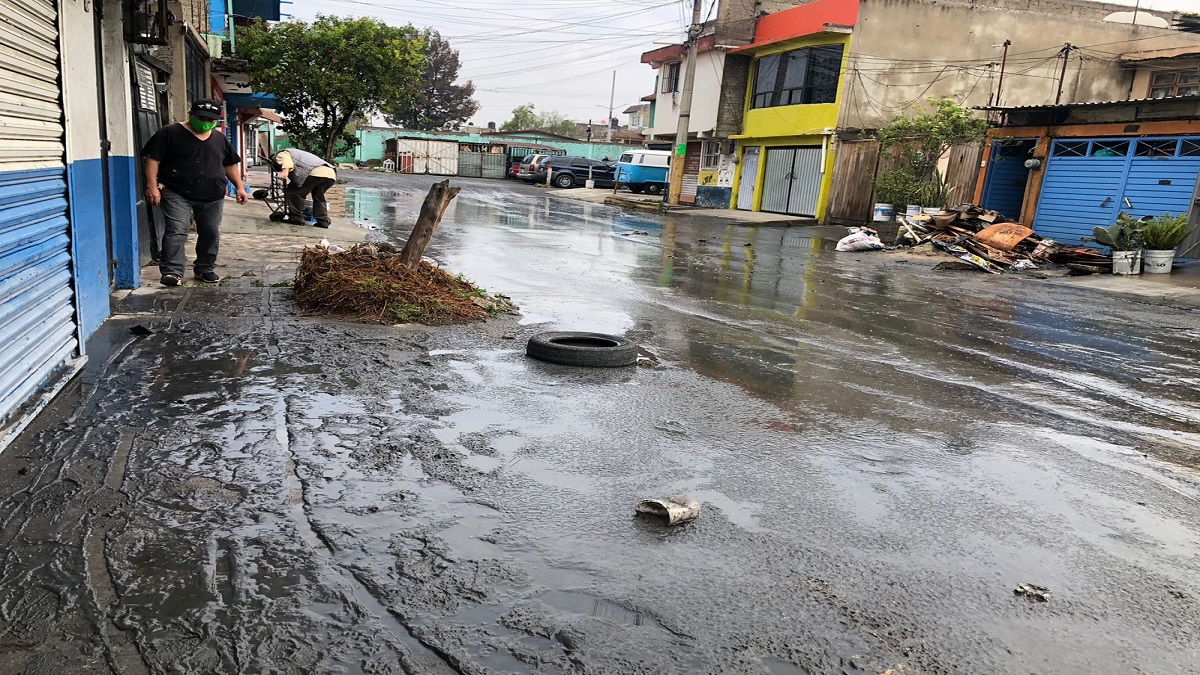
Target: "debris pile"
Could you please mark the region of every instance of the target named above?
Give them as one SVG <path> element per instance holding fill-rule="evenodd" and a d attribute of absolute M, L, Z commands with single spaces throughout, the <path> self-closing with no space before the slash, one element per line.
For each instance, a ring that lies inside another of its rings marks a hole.
<path fill-rule="evenodd" d="M 1067 246 L 1053 240 L 1040 237 L 1030 228 L 1014 222 L 997 212 L 972 205 L 965 205 L 933 215 L 904 216 L 900 223 L 897 242 L 913 246 L 929 243 L 974 266 L 994 274 L 1036 268 L 1040 263 L 1066 264 L 1075 275 L 1100 272 L 1112 266 L 1112 257 L 1097 249 L 1080 246 Z"/>
<path fill-rule="evenodd" d="M 415 322 L 430 325 L 440 325 L 478 320 L 514 308 L 505 296 L 491 296 L 462 277 L 452 275 L 425 259 L 414 269 L 402 263 L 399 249 L 386 243 L 366 243 L 336 252 L 333 246 L 303 249 L 293 286 L 295 302 L 306 312 L 370 323 L 390 324 Z"/>

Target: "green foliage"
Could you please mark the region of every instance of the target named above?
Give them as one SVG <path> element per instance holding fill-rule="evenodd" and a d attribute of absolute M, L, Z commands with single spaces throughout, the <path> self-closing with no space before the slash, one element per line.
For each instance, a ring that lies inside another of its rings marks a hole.
<path fill-rule="evenodd" d="M 406 107 L 384 109 L 388 124 L 400 126 L 411 129 L 434 130 L 459 127 L 479 110 L 479 103 L 473 99 L 475 87 L 472 81 L 456 85 L 461 64 L 458 51 L 451 48 L 450 43 L 435 30 L 428 30 L 423 34 L 425 63 L 422 76 L 423 85 L 414 104 Z"/>
<path fill-rule="evenodd" d="M 935 169 L 931 175 L 920 182 L 918 193 L 918 203 L 925 207 L 945 208 L 949 206 L 952 189 L 946 186 L 940 171 Z"/>
<path fill-rule="evenodd" d="M 1179 246 L 1191 233 L 1192 229 L 1187 226 L 1188 214 L 1182 213 L 1177 215 L 1168 213 L 1164 213 L 1151 219 L 1146 225 L 1142 233 L 1141 240 L 1143 247 L 1148 250 L 1172 250 Z"/>
<path fill-rule="evenodd" d="M 552 111 L 537 113 L 534 104 L 530 103 L 518 106 L 512 110 L 513 117 L 502 124 L 501 131 L 514 131 L 526 129 L 538 129 L 566 136 L 574 136 L 576 129 L 576 124 L 557 111 Z"/>
<path fill-rule="evenodd" d="M 898 148 L 902 166 L 907 166 L 915 176 L 923 180 L 932 177 L 939 159 L 951 146 L 962 143 L 981 141 L 985 138 L 988 125 L 986 120 L 978 117 L 949 98 L 933 98 L 929 100 L 932 110 L 928 112 L 922 112 L 912 117 L 897 117 L 875 134 L 883 150 Z"/>
<path fill-rule="evenodd" d="M 921 189 L 921 181 L 907 169 L 890 169 L 880 173 L 873 183 L 876 202 L 891 204 L 901 209 L 907 205 L 916 203 Z"/>
<path fill-rule="evenodd" d="M 419 321 L 426 313 L 424 309 L 416 305 L 398 301 L 388 304 L 385 310 L 390 317 L 397 322 L 402 323 L 410 323 Z"/>
<path fill-rule="evenodd" d="M 1084 241 L 1094 242 L 1108 247 L 1113 251 L 1126 251 L 1135 250 L 1141 247 L 1141 241 L 1145 228 L 1149 221 L 1149 217 L 1135 219 L 1125 212 L 1120 212 L 1118 216 L 1116 222 L 1107 228 L 1098 227 L 1094 228 L 1092 237 L 1083 237 Z"/>
<path fill-rule="evenodd" d="M 251 88 L 273 94 L 280 100 L 280 109 L 286 118 L 282 126 L 296 146 L 308 149 L 332 161 L 339 151 L 357 144 L 354 135 L 346 133 L 347 126 L 357 117 L 369 117 L 385 109 L 397 110 L 412 106 L 422 86 L 424 42 L 413 26 L 394 27 L 375 19 L 320 16 L 313 22 L 291 21 L 269 25 L 261 21 L 239 30 L 237 37 L 238 56 L 246 59 Z"/>

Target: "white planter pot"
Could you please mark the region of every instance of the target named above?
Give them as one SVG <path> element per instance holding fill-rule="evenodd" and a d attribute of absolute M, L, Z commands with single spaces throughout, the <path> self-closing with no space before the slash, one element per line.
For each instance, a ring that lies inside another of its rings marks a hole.
<path fill-rule="evenodd" d="M 1143 250 L 1143 272 L 1147 274 L 1167 274 L 1171 273 L 1175 251 L 1171 250 Z"/>
<path fill-rule="evenodd" d="M 1112 272 L 1116 275 L 1135 275 L 1140 273 L 1141 269 L 1141 250 L 1135 251 L 1113 251 L 1112 255 L 1113 259 L 1113 267 Z"/>
<path fill-rule="evenodd" d="M 875 203 L 873 214 L 873 222 L 888 222 L 893 220 L 895 215 L 895 210 L 893 204 L 879 203 Z"/>
<path fill-rule="evenodd" d="M 943 209 L 939 207 L 922 207 L 922 213 L 926 215 L 935 215 L 941 213 Z"/>
<path fill-rule="evenodd" d="M 910 204 L 906 205 L 906 209 L 905 216 L 916 216 L 922 214 L 922 207 L 919 205 L 914 205 Z"/>

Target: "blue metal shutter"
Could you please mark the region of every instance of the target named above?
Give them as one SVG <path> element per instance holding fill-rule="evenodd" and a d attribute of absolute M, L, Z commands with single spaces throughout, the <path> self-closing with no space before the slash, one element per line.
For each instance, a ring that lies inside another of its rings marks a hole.
<path fill-rule="evenodd" d="M 1121 208 L 1135 217 L 1154 216 L 1166 213 L 1190 213 L 1200 167 L 1200 156 L 1176 156 L 1170 157 L 1133 157 L 1123 194 Z"/>
<path fill-rule="evenodd" d="M 1023 165 L 1028 156 L 1027 150 L 1033 146 L 1033 141 L 1016 141 L 1008 143 L 997 141 L 992 145 L 992 156 L 988 164 L 982 204 L 986 208 L 994 210 L 1014 219 L 1020 218 L 1030 171 Z"/>
<path fill-rule="evenodd" d="M 0 0 L 0 215 L 0 426 L 10 421 L 19 406 L 37 392 L 78 352 L 72 285 L 63 119 L 60 87 L 58 18 L 55 0 Z"/>

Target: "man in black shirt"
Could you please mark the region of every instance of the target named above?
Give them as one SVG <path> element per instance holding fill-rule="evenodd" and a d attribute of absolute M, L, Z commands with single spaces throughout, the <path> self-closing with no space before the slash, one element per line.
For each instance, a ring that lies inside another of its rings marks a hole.
<path fill-rule="evenodd" d="M 220 104 L 215 100 L 201 99 L 193 103 L 189 121 L 163 127 L 150 138 L 143 149 L 147 202 L 152 205 L 161 205 L 165 221 L 160 268 L 163 285 L 178 286 L 185 271 L 188 227 L 193 218 L 196 222 L 197 238 L 194 274 L 203 283 L 217 283 L 221 280 L 214 270 L 219 248 L 219 232 L 227 181 L 234 183 L 238 204 L 244 204 L 249 200 L 238 169 L 240 159 L 225 136 L 215 128 L 220 117 Z"/>

